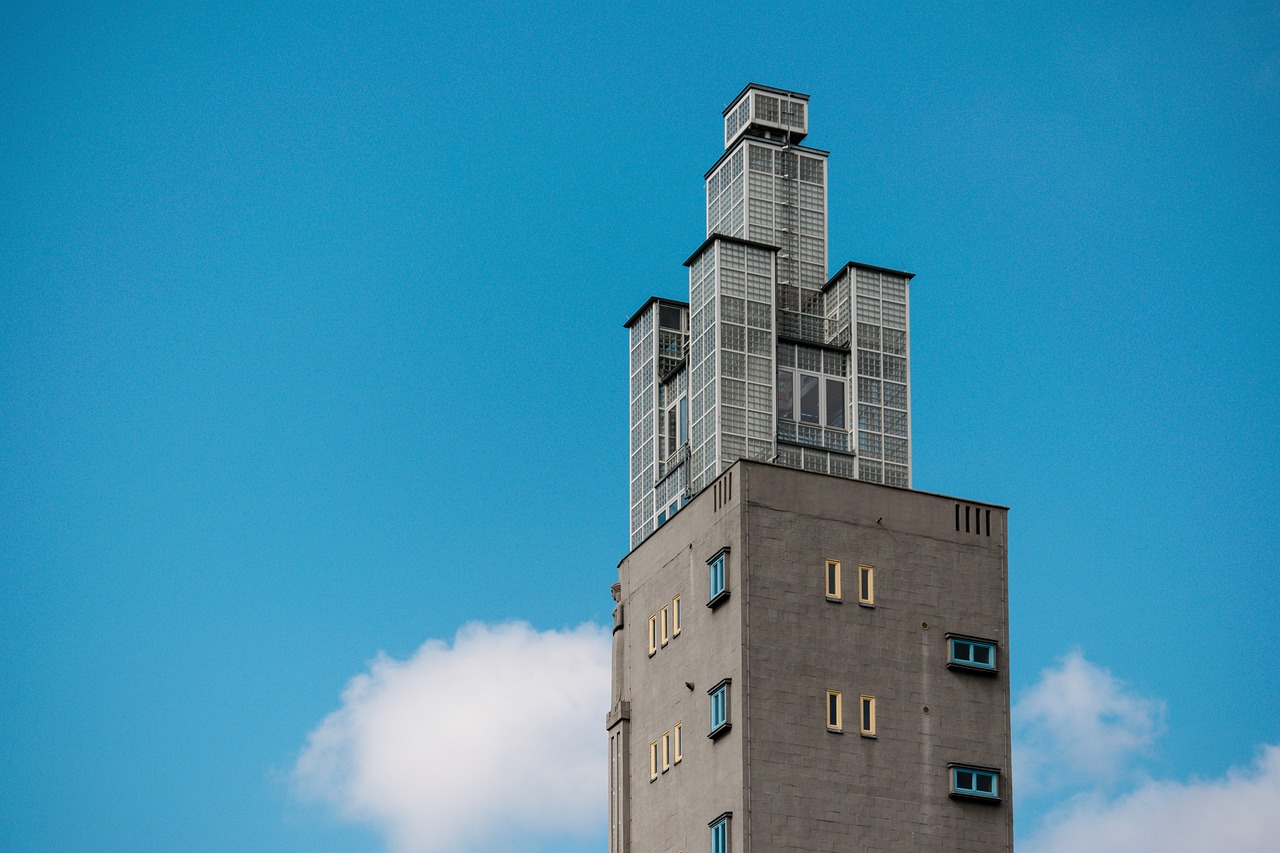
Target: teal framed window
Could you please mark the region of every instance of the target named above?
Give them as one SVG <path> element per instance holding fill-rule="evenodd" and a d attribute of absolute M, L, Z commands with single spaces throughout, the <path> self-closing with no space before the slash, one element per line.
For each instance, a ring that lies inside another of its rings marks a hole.
<path fill-rule="evenodd" d="M 997 667 L 996 643 L 958 635 L 948 635 L 949 649 L 948 666 L 992 672 L 996 672 Z"/>
<path fill-rule="evenodd" d="M 723 549 L 708 561 L 709 573 L 709 595 L 708 606 L 713 606 L 728 596 L 727 575 L 727 549 Z"/>
<path fill-rule="evenodd" d="M 968 797 L 991 800 L 999 800 L 999 773 L 993 770 L 959 765 L 955 765 L 951 768 L 951 790 L 953 796 Z"/>
<path fill-rule="evenodd" d="M 708 691 L 710 708 L 710 737 L 714 737 L 728 730 L 730 725 L 729 718 L 729 689 L 730 681 L 726 679 L 715 686 Z"/>
<path fill-rule="evenodd" d="M 710 847 L 711 853 L 729 853 L 729 815 L 725 814 L 710 823 Z"/>

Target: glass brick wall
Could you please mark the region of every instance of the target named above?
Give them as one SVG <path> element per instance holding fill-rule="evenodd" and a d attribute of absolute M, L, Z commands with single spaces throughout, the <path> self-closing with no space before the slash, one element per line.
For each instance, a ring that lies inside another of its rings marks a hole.
<path fill-rule="evenodd" d="M 720 459 L 724 467 L 740 458 L 770 461 L 774 454 L 773 366 L 775 344 L 771 294 L 774 271 L 773 251 L 725 240 L 718 242 L 720 263 L 719 267 L 720 335 Z"/>
<path fill-rule="evenodd" d="M 655 301 L 635 320 L 630 329 L 630 468 L 631 544 L 634 549 L 653 530 L 655 458 L 654 452 L 656 359 L 655 327 L 659 306 Z"/>
<path fill-rule="evenodd" d="M 717 243 L 710 243 L 689 264 L 690 296 L 690 339 L 689 362 L 690 418 L 692 425 L 690 436 L 690 472 L 691 490 L 696 494 L 718 475 L 717 385 L 717 342 Z"/>
<path fill-rule="evenodd" d="M 852 263 L 827 286 L 827 153 L 795 144 L 807 130 L 807 105 L 801 98 L 750 88 L 725 116 L 726 152 L 706 178 L 706 234 L 719 236 L 689 260 L 689 302 L 678 333 L 660 321 L 659 303 L 670 312 L 675 302 L 661 299 L 631 325 L 631 509 L 633 546 L 638 544 L 739 457 L 903 487 L 911 486 L 911 447 L 908 289 L 910 274 Z"/>
<path fill-rule="evenodd" d="M 706 181 L 707 203 L 707 235 L 719 233 L 737 237 L 744 237 L 744 209 L 745 205 L 743 168 L 744 152 L 741 145 L 736 152 L 725 159 Z"/>
<path fill-rule="evenodd" d="M 911 485 L 908 319 L 908 278 L 903 275 L 857 267 L 848 270 L 853 279 L 855 297 L 853 319 L 856 325 L 856 374 L 858 479 L 905 487 Z"/>

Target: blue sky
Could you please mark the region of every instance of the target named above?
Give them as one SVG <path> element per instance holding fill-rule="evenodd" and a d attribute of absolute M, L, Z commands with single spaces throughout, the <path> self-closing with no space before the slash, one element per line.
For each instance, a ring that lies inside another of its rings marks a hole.
<path fill-rule="evenodd" d="M 416 843 L 391 808 L 374 819 L 341 793 L 300 794 L 296 764 L 355 676 L 431 670 L 430 639 L 483 650 L 488 633 L 453 640 L 464 623 L 527 622 L 531 638 L 586 637 L 575 625 L 606 620 L 615 565 L 626 549 L 625 319 L 648 296 L 687 293 L 681 262 L 704 236 L 701 175 L 720 153 L 720 111 L 748 80 L 811 93 L 811 145 L 830 150 L 830 264 L 853 260 L 911 270 L 915 486 L 1011 505 L 1011 677 L 1029 742 L 1051 753 L 1080 733 L 1036 701 L 1064 684 L 1111 703 L 1091 723 L 1119 736 L 1101 779 L 1081 770 L 1017 801 L 1019 838 L 1079 815 L 1081 797 L 1104 812 L 1154 788 L 1269 773 L 1261 750 L 1280 741 L 1280 689 L 1272 647 L 1280 628 L 1277 358 L 1280 345 L 1280 15 L 1272 4 L 1108 4 L 1075 4 L 665 5 L 347 4 L 13 5 L 0 21 L 0 602 L 0 848 L 17 850 L 366 851 Z M 593 811 L 571 828 L 514 826 L 492 849 L 602 849 L 604 824 Z"/>

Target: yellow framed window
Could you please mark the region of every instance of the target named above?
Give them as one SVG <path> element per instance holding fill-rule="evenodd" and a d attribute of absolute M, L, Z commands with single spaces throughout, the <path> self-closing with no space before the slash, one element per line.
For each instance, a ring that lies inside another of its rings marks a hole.
<path fill-rule="evenodd" d="M 829 559 L 825 561 L 825 595 L 828 600 L 837 601 L 841 599 L 841 563 L 837 560 L 831 560 Z"/>
<path fill-rule="evenodd" d="M 874 605 L 874 567 L 867 565 L 860 565 L 858 570 L 859 574 L 859 603 L 865 605 Z"/>
<path fill-rule="evenodd" d="M 661 758 L 662 762 L 661 766 L 662 772 L 666 772 L 670 769 L 671 763 L 671 737 L 670 732 L 664 732 L 661 739 L 662 748 L 661 751 Z"/>
<path fill-rule="evenodd" d="M 656 652 L 658 647 L 658 638 L 657 615 L 655 614 L 649 617 L 648 628 L 648 652 L 649 656 L 653 656 Z"/>
<path fill-rule="evenodd" d="M 657 779 L 658 775 L 659 745 L 655 739 L 650 746 L 650 781 Z"/>
<path fill-rule="evenodd" d="M 825 702 L 826 706 L 826 726 L 829 731 L 842 731 L 842 695 L 840 691 L 831 690 L 827 690 Z"/>
<path fill-rule="evenodd" d="M 874 736 L 876 733 L 876 702 L 874 696 L 862 695 L 860 698 L 860 734 L 867 736 Z"/>
<path fill-rule="evenodd" d="M 673 764 L 677 764 L 681 762 L 682 758 L 682 723 L 677 722 L 673 729 Z"/>
<path fill-rule="evenodd" d="M 668 630 L 669 626 L 669 611 L 667 606 L 663 606 L 660 611 L 660 635 L 661 645 L 666 646 L 670 638 Z"/>
<path fill-rule="evenodd" d="M 672 637 L 678 636 L 681 632 L 681 596 L 677 595 L 673 600 L 672 607 Z"/>

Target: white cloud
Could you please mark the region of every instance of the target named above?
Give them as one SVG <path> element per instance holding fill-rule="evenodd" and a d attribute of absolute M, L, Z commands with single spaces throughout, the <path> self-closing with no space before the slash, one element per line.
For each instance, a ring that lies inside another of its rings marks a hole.
<path fill-rule="evenodd" d="M 1163 730 L 1164 702 L 1136 694 L 1108 671 L 1087 661 L 1078 649 L 1065 656 L 1057 666 L 1043 671 L 1040 681 L 1018 699 L 1013 710 L 1015 730 L 1015 781 L 1019 795 L 1032 795 L 1084 784 L 1091 787 L 1111 784 L 1125 777 L 1132 759 L 1141 754 Z"/>
<path fill-rule="evenodd" d="M 1198 853 L 1205 851 L 1229 851 L 1233 853 L 1273 853 L 1280 840 L 1280 746 L 1267 746 L 1250 771 L 1232 771 L 1223 779 L 1183 783 L 1149 782 L 1112 802 L 1096 795 L 1074 799 L 1047 821 L 1045 826 L 1018 848 L 1023 853 L 1077 853 L 1082 850 L 1098 853 Z"/>
<path fill-rule="evenodd" d="M 331 803 L 344 817 L 371 823 L 383 832 L 394 850 L 410 853 L 510 848 L 503 839 L 597 832 L 605 824 L 606 740 L 603 728 L 610 683 L 610 638 L 608 630 L 589 624 L 573 630 L 540 632 L 521 622 L 494 626 L 470 623 L 459 631 L 452 646 L 437 640 L 428 641 L 406 662 L 379 655 L 368 672 L 353 678 L 344 691 L 341 708 L 328 716 L 311 734 L 293 769 L 299 795 Z"/>

